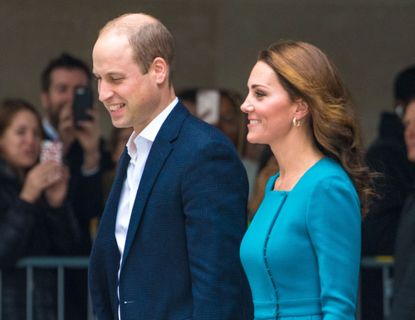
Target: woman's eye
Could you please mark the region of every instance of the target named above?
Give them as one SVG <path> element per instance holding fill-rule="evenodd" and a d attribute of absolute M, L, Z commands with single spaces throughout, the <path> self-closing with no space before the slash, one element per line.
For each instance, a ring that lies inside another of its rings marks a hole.
<path fill-rule="evenodd" d="M 265 93 L 261 91 L 256 91 L 255 94 L 257 97 L 261 97 L 265 96 Z"/>
<path fill-rule="evenodd" d="M 19 128 L 15 131 L 17 135 L 21 136 L 25 135 L 26 131 L 26 129 L 24 128 Z"/>

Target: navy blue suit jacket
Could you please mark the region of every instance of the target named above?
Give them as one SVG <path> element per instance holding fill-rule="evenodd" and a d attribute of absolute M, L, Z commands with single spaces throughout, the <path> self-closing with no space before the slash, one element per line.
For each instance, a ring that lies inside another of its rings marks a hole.
<path fill-rule="evenodd" d="M 246 208 L 248 189 L 246 174 L 235 150 L 229 141 L 216 129 L 191 116 L 184 106 L 179 102 L 163 124 L 152 146 L 137 193 L 127 235 L 119 281 L 117 275 L 120 256 L 114 233 L 118 203 L 129 160 L 126 149 L 121 157 L 115 180 L 104 211 L 91 255 L 89 274 L 89 282 L 94 311 L 99 320 L 118 319 L 117 285 L 119 285 L 121 320 L 156 319 L 180 320 L 195 319 L 219 320 L 224 319 L 252 319 L 252 309 L 250 291 L 239 261 L 239 246 L 246 228 Z"/>

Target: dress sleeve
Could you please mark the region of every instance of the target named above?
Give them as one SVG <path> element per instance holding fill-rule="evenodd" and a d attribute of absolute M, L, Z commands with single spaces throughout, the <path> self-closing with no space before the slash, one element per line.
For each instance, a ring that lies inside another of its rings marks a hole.
<path fill-rule="evenodd" d="M 356 192 L 350 181 L 340 177 L 332 177 L 317 184 L 312 194 L 307 211 L 307 224 L 309 235 L 317 257 L 321 292 L 322 311 L 324 320 L 338 320 L 355 319 L 355 315 L 358 286 L 358 280 L 360 261 L 361 235 L 361 218 L 359 200 Z"/>

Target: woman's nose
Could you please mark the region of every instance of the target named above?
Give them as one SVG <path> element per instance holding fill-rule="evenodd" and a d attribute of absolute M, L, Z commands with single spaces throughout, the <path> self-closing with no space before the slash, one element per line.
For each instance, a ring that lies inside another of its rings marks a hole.
<path fill-rule="evenodd" d="M 240 108 L 242 112 L 247 113 L 254 111 L 254 106 L 246 99 L 242 104 Z"/>

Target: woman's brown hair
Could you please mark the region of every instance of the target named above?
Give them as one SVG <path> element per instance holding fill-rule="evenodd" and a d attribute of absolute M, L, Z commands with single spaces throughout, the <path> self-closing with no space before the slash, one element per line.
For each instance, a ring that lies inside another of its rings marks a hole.
<path fill-rule="evenodd" d="M 373 196 L 372 181 L 374 175 L 364 163 L 364 156 L 359 126 L 350 96 L 338 73 L 336 67 L 320 49 L 308 43 L 296 41 L 282 41 L 271 45 L 268 49 L 260 52 L 258 59 L 271 67 L 277 75 L 279 80 L 290 96 L 292 100 L 301 98 L 309 105 L 310 117 L 309 121 L 315 142 L 320 151 L 326 156 L 334 159 L 341 164 L 352 180 L 357 190 L 360 200 L 363 216 L 367 211 L 369 197 Z"/>
<path fill-rule="evenodd" d="M 10 125 L 17 113 L 21 111 L 28 111 L 34 114 L 38 122 L 40 128 L 42 128 L 41 119 L 40 115 L 34 106 L 28 102 L 22 99 L 12 98 L 1 100 L 0 105 L 0 136 L 2 136 L 6 130 Z"/>

